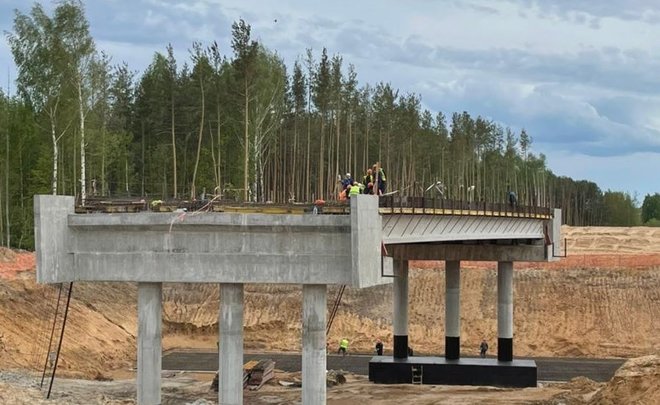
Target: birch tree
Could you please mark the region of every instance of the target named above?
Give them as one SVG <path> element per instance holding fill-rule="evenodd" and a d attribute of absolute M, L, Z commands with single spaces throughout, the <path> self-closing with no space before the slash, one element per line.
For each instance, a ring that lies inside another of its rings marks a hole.
<path fill-rule="evenodd" d="M 56 30 L 60 38 L 62 49 L 62 55 L 66 58 L 65 75 L 72 79 L 77 97 L 78 116 L 80 140 L 80 169 L 81 201 L 84 206 L 87 195 L 86 168 L 86 132 L 85 123 L 88 114 L 93 107 L 95 96 L 94 92 L 98 90 L 93 87 L 92 71 L 94 67 L 96 54 L 94 42 L 89 31 L 89 25 L 85 17 L 82 3 L 78 1 L 65 1 L 56 8 L 54 20 Z"/>
<path fill-rule="evenodd" d="M 254 63 L 258 50 L 258 42 L 251 40 L 251 27 L 242 18 L 239 21 L 232 24 L 232 47 L 235 56 L 233 64 L 242 88 L 239 91 L 243 99 L 243 109 L 244 135 L 243 139 L 244 155 L 243 200 L 247 201 L 249 197 L 249 187 L 250 145 L 249 124 L 250 120 L 249 113 L 250 91 L 252 86 Z"/>
<path fill-rule="evenodd" d="M 268 148 L 273 136 L 280 126 L 285 107 L 286 73 L 283 61 L 276 55 L 260 47 L 254 62 L 255 79 L 251 102 L 251 116 L 250 121 L 252 128 L 252 154 L 251 158 L 254 172 L 253 188 L 254 192 L 253 201 L 265 201 L 264 174 Z"/>
<path fill-rule="evenodd" d="M 66 102 L 63 93 L 67 81 L 66 76 L 66 66 L 65 45 L 62 40 L 62 33 L 58 31 L 63 28 L 63 24 L 56 24 L 54 20 L 47 15 L 41 5 L 37 3 L 32 7 L 29 15 L 16 11 L 14 21 L 14 32 L 7 34 L 8 40 L 18 72 L 17 87 L 20 96 L 39 114 L 43 114 L 47 120 L 47 128 L 40 127 L 49 132 L 52 148 L 51 191 L 54 195 L 58 193 L 59 142 L 67 131 L 71 122 L 62 112 L 62 105 Z"/>

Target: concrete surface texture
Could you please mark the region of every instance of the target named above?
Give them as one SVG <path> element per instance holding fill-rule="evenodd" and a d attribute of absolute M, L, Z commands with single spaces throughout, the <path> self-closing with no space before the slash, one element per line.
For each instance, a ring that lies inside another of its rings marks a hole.
<path fill-rule="evenodd" d="M 344 284 L 359 288 L 388 283 L 389 279 L 381 277 L 381 220 L 378 210 L 378 199 L 371 196 L 360 196 L 352 201 L 351 215 L 275 215 L 195 212 L 184 213 L 74 214 L 73 198 L 60 196 L 35 196 L 35 227 L 37 231 L 37 276 L 39 282 L 49 283 L 71 281 L 193 282 L 317 284 Z"/>
<path fill-rule="evenodd" d="M 410 246 L 432 242 L 470 243 L 480 241 L 511 246 L 523 244 L 543 249 L 543 259 L 548 259 L 547 241 L 555 240 L 555 227 L 540 219 L 506 217 L 390 215 L 383 225 L 378 209 L 378 198 L 363 196 L 351 199 L 350 215 L 277 215 L 200 212 L 108 214 L 74 214 L 73 198 L 57 196 L 35 196 L 35 224 L 37 253 L 37 280 L 44 283 L 72 281 L 119 281 L 138 282 L 138 404 L 160 403 L 160 360 L 153 356 L 161 347 L 162 282 L 220 283 L 220 371 L 219 398 L 223 403 L 238 404 L 243 403 L 241 359 L 243 355 L 243 283 L 303 284 L 303 402 L 324 403 L 326 395 L 322 377 L 325 366 L 325 328 L 326 284 L 339 284 L 362 288 L 388 283 L 392 280 L 383 276 L 386 268 L 395 265 L 393 312 L 394 358 L 406 358 L 408 343 L 408 257 L 384 261 L 381 251 L 383 244 L 400 244 Z M 511 306 L 512 262 L 507 260 L 506 287 L 498 282 L 499 304 Z M 510 340 L 512 332 L 502 333 L 501 326 L 498 338 Z M 503 319 L 499 316 L 498 323 L 512 324 L 512 318 Z M 508 354 L 499 353 L 499 360 L 511 361 Z M 474 244 L 470 250 L 480 250 L 480 244 Z M 503 300 L 502 291 L 507 291 L 508 300 Z M 431 251 L 435 246 L 424 246 Z"/>

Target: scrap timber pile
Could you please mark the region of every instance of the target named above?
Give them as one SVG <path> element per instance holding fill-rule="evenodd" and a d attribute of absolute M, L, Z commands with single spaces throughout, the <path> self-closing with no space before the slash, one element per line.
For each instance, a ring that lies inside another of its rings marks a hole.
<path fill-rule="evenodd" d="M 257 390 L 260 388 L 274 376 L 274 371 L 275 361 L 268 359 L 260 361 L 253 367 L 249 373 L 249 378 L 247 383 L 247 387 L 251 390 Z"/>
<path fill-rule="evenodd" d="M 243 365 L 243 389 L 257 390 L 274 377 L 275 361 L 268 359 L 258 361 L 254 360 L 248 362 Z M 219 375 L 217 372 L 211 386 L 212 391 L 218 392 L 219 387 Z"/>

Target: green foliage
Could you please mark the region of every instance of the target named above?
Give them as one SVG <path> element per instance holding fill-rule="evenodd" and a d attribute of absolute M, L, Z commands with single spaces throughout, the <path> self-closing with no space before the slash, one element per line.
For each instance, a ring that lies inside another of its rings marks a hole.
<path fill-rule="evenodd" d="M 655 220 L 660 222 L 660 193 L 656 193 L 652 195 L 646 195 L 642 205 L 641 212 L 641 217 L 642 223 L 647 224 Z"/>
<path fill-rule="evenodd" d="M 317 54 L 308 49 L 303 60 L 295 62 L 290 73 L 279 55 L 251 37 L 251 26 L 241 19 L 232 25 L 231 55 L 225 55 L 217 44 L 192 43 L 188 60 L 177 59 L 171 45 L 155 53 L 150 66 L 138 77 L 126 64 L 111 67 L 110 57 L 96 52 L 81 2 L 70 0 L 58 3 L 51 16 L 37 3 L 26 13 L 17 11 L 8 41 L 18 68 L 17 97 L 0 96 L 0 174 L 0 243 L 25 248 L 32 248 L 32 196 L 37 193 L 79 194 L 83 186 L 90 196 L 142 196 L 163 199 L 176 195 L 197 198 L 201 196 L 281 202 L 336 198 L 337 175 L 349 172 L 358 178 L 377 161 L 386 169 L 388 191 L 472 201 L 504 202 L 509 189 L 517 193 L 519 204 L 562 207 L 565 222 L 572 225 L 636 225 L 640 216 L 630 195 L 609 191 L 604 194 L 594 182 L 556 176 L 547 168 L 545 156 L 534 151 L 532 134 L 503 127 L 492 120 L 465 112 L 436 113 L 423 109 L 421 96 L 397 90 L 390 83 L 360 84 L 354 67 L 324 48 Z M 660 195 L 646 196 L 641 213 L 646 224 L 657 224 Z M 443 195 L 428 185 L 443 183 Z M 86 163 L 81 165 L 81 143 L 86 150 Z M 81 185 L 83 169 L 89 179 Z"/>
<path fill-rule="evenodd" d="M 608 225 L 617 226 L 634 226 L 639 225 L 640 221 L 639 211 L 636 206 L 634 199 L 629 194 L 621 192 L 608 191 L 603 195 L 603 201 L 605 216 L 608 221 Z"/>

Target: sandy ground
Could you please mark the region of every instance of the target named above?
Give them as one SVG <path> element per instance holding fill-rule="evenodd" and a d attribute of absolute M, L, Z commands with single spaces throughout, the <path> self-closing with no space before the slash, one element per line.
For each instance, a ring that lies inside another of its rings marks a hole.
<path fill-rule="evenodd" d="M 516 263 L 514 277 L 514 355 L 550 356 L 635 357 L 660 354 L 660 228 L 563 228 L 569 257 L 554 263 Z M 110 382 L 70 380 L 71 387 L 64 385 L 68 380 L 57 380 L 61 403 L 133 403 L 134 383 L 136 316 L 136 285 L 116 283 L 76 283 L 74 290 L 57 376 L 92 379 L 114 379 Z M 36 392 L 34 399 L 13 399 L 14 381 L 28 378 L 23 374 L 43 368 L 58 292 L 55 287 L 35 284 L 34 253 L 16 252 L 0 248 L 0 371 L 0 403 L 35 403 L 42 393 Z M 595 391 L 579 381 L 560 387 L 555 385 L 531 390 L 503 390 L 468 387 L 375 387 L 359 376 L 353 376 L 348 384 L 329 390 L 329 403 L 396 403 L 414 394 L 416 403 L 496 403 L 501 398 L 503 403 L 587 403 L 570 395 L 581 390 L 595 396 Z M 282 285 L 246 285 L 245 350 L 300 351 L 301 291 L 299 287 Z M 213 285 L 183 285 L 169 284 L 164 286 L 164 349 L 183 348 L 215 348 L 217 340 L 218 287 Z M 391 345 L 391 286 L 359 290 L 347 289 L 329 337 L 332 346 L 343 336 L 350 338 L 352 351 L 371 352 L 376 337 L 383 339 L 387 352 Z M 410 340 L 417 353 L 441 354 L 444 350 L 444 271 L 442 262 L 417 262 L 411 264 L 410 297 Z M 496 280 L 495 263 L 462 263 L 461 336 L 463 354 L 474 355 L 482 337 L 490 341 L 492 351 L 496 352 Z M 299 391 L 274 385 L 271 399 L 261 396 L 250 403 L 295 403 Z M 176 386 L 180 379 L 192 378 L 202 391 L 209 388 L 203 377 L 182 374 L 165 378 Z M 439 399 L 423 399 L 417 390 L 454 399 L 449 402 Z M 76 399 L 76 392 L 91 390 L 97 395 Z M 179 388 L 165 389 L 177 404 Z M 626 386 L 634 377 L 625 375 L 616 386 Z M 18 382 L 28 394 L 31 386 L 29 382 Z M 118 390 L 125 394 L 116 394 L 112 387 L 125 379 Z M 328 294 L 330 302 L 338 289 L 330 287 Z M 645 383 L 637 382 L 634 389 L 644 391 Z M 569 398 L 568 402 L 561 402 L 561 394 Z M 650 368 L 658 373 L 657 362 Z"/>
<path fill-rule="evenodd" d="M 428 404 L 595 404 L 660 404 L 660 356 L 647 356 L 626 361 L 609 383 L 597 383 L 581 376 L 566 383 L 541 383 L 537 388 L 513 389 L 490 387 L 450 386 L 374 385 L 364 376 L 347 374 L 347 383 L 327 388 L 327 404 L 386 404 L 397 405 L 403 403 Z M 58 379 L 49 400 L 44 400 L 44 391 L 38 389 L 40 380 L 39 375 L 11 372 L 0 372 L 0 402 L 10 404 L 134 404 L 136 395 L 134 375 L 131 379 L 99 382 L 86 380 Z M 185 373 L 164 373 L 162 381 L 162 404 L 193 404 L 200 405 L 217 403 L 217 394 L 209 389 L 213 374 Z M 281 387 L 280 381 L 301 381 L 301 373 L 287 373 L 278 371 L 274 379 L 257 391 L 244 391 L 244 403 L 257 405 L 276 404 L 299 404 L 301 400 L 301 388 Z"/>

